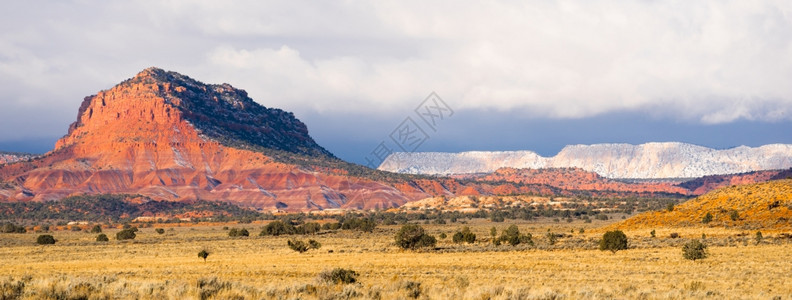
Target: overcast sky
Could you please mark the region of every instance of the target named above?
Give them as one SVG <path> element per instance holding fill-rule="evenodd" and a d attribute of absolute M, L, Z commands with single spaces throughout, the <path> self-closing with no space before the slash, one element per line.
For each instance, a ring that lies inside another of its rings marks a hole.
<path fill-rule="evenodd" d="M 374 1 L 15 1 L 4 3 L 0 16 L 0 150 L 47 152 L 75 118 L 82 98 L 108 88 L 151 65 L 179 72 L 207 83 L 230 83 L 263 105 L 292 111 L 305 122 L 319 143 L 346 160 L 358 162 L 393 131 L 434 90 L 456 113 L 438 125 L 418 151 L 507 150 L 526 149 L 550 156 L 566 144 L 610 142 L 684 141 L 717 148 L 792 142 L 792 2 L 786 1 Z"/>

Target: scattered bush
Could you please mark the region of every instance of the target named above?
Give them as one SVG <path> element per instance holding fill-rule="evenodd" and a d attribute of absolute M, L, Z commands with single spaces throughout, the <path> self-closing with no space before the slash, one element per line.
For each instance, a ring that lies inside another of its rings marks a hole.
<path fill-rule="evenodd" d="M 135 231 L 132 230 L 132 228 L 137 229 L 134 227 L 131 228 L 122 230 L 116 233 L 116 239 L 119 240 L 128 240 L 135 239 L 136 236 Z"/>
<path fill-rule="evenodd" d="M 90 231 L 90 233 L 101 233 L 102 231 L 102 229 L 100 225 L 95 225 L 95 227 L 94 225 Z"/>
<path fill-rule="evenodd" d="M 444 239 L 448 237 L 447 236 L 446 233 L 443 232 L 438 235 L 438 236 L 440 239 Z"/>
<path fill-rule="evenodd" d="M 249 236 L 249 234 L 248 230 L 244 228 L 240 229 L 235 228 L 231 228 L 228 233 L 228 236 L 231 237 L 245 237 Z"/>
<path fill-rule="evenodd" d="M 732 210 L 730 214 L 730 219 L 733 221 L 735 221 L 739 220 L 740 217 L 739 214 L 736 210 Z"/>
<path fill-rule="evenodd" d="M 322 282 L 334 284 L 349 284 L 357 282 L 357 277 L 360 275 L 355 271 L 348 269 L 338 268 L 330 270 L 325 270 L 319 273 L 318 278 Z"/>
<path fill-rule="evenodd" d="M 341 229 L 348 230 L 358 230 L 366 232 L 373 232 L 376 226 L 376 222 L 370 219 L 366 218 L 346 218 L 341 223 Z"/>
<path fill-rule="evenodd" d="M 198 257 L 203 259 L 206 262 L 207 257 L 211 254 L 205 249 L 203 249 L 198 253 Z"/>
<path fill-rule="evenodd" d="M 678 233 L 674 232 L 675 233 L 670 233 L 670 238 L 675 239 L 680 237 L 680 235 Z"/>
<path fill-rule="evenodd" d="M 755 242 L 757 245 L 761 243 L 763 239 L 763 233 L 762 235 L 761 231 L 757 231 L 755 235 Z"/>
<path fill-rule="evenodd" d="M 503 242 L 508 243 L 513 246 L 523 243 L 533 244 L 532 238 L 531 234 L 521 234 L 517 226 L 515 225 L 510 225 L 507 229 L 503 231 L 500 237 L 498 238 L 499 242 Z"/>
<path fill-rule="evenodd" d="M 0 232 L 5 233 L 25 233 L 28 231 L 23 227 L 25 226 L 21 226 L 11 223 L 4 223 L 0 228 Z"/>
<path fill-rule="evenodd" d="M 614 253 L 620 250 L 624 250 L 628 248 L 628 240 L 626 236 L 623 232 L 619 230 L 609 231 L 604 234 L 602 240 L 600 240 L 599 249 L 603 251 L 608 250 Z"/>
<path fill-rule="evenodd" d="M 698 240 L 693 240 L 683 245 L 682 251 L 683 249 L 683 258 L 694 261 L 698 259 L 703 259 L 708 256 L 707 249 L 706 251 L 707 246 Z"/>
<path fill-rule="evenodd" d="M 42 245 L 54 244 L 57 242 L 56 241 L 52 235 L 44 234 L 46 235 L 39 235 L 36 240 L 37 244 Z"/>
<path fill-rule="evenodd" d="M 410 298 L 416 299 L 420 297 L 422 293 L 421 282 L 407 281 L 402 284 L 402 289 L 406 290 L 407 294 L 407 297 Z"/>
<path fill-rule="evenodd" d="M 321 225 L 317 223 L 313 222 L 309 223 L 306 223 L 296 228 L 296 233 L 301 234 L 313 234 L 318 233 L 321 229 Z"/>
<path fill-rule="evenodd" d="M 339 223 L 326 223 L 322 225 L 322 229 L 325 230 L 337 230 L 341 228 L 341 224 Z"/>
<path fill-rule="evenodd" d="M 464 226 L 461 231 L 457 231 L 452 237 L 452 241 L 455 243 L 461 243 L 463 242 L 471 244 L 476 242 L 476 235 L 469 230 L 471 229 L 467 226 Z"/>
<path fill-rule="evenodd" d="M 395 237 L 396 245 L 404 249 L 415 249 L 425 247 L 434 247 L 436 244 L 436 238 L 426 234 L 421 226 L 416 224 L 404 224 Z"/>
<path fill-rule="evenodd" d="M 546 235 L 548 242 L 549 245 L 555 245 L 555 244 L 557 241 L 558 235 L 555 234 L 551 232 L 548 232 Z"/>
<path fill-rule="evenodd" d="M 289 240 L 288 239 L 287 244 L 291 249 L 300 253 L 304 253 L 304 252 L 308 251 L 309 247 L 305 242 L 298 240 Z"/>
<path fill-rule="evenodd" d="M 656 232 L 654 229 L 650 232 L 650 236 L 653 238 L 657 237 L 656 236 Z"/>
<path fill-rule="evenodd" d="M 307 243 L 300 240 L 288 240 L 286 244 L 290 247 L 289 248 L 300 253 L 303 253 L 311 249 L 318 249 L 322 246 L 321 245 L 320 243 L 314 240 L 309 240 Z"/>
<path fill-rule="evenodd" d="M 296 230 L 291 224 L 287 224 L 281 221 L 273 221 L 266 225 L 259 235 L 262 236 L 270 235 L 275 236 L 291 234 L 294 234 Z"/>
<path fill-rule="evenodd" d="M 673 212 L 674 210 L 674 204 L 672 203 L 668 203 L 666 207 L 666 210 L 669 212 Z"/>
<path fill-rule="evenodd" d="M 165 232 L 166 231 L 162 228 L 157 228 L 156 227 L 155 232 L 159 234 L 164 234 Z"/>
<path fill-rule="evenodd" d="M 707 212 L 707 214 L 702 218 L 702 222 L 703 224 L 707 224 L 711 222 L 713 219 L 713 217 L 711 213 Z"/>
<path fill-rule="evenodd" d="M 108 242 L 109 240 L 109 239 L 106 234 L 102 233 L 98 235 L 97 234 L 96 241 L 99 242 Z"/>

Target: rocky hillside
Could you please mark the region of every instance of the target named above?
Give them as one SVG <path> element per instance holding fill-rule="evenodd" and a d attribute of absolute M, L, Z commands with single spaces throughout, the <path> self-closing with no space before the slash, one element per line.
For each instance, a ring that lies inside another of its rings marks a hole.
<path fill-rule="evenodd" d="M 182 201 L 207 200 L 227 201 L 241 206 L 267 210 L 314 210 L 332 208 L 366 209 L 396 207 L 409 200 L 431 196 L 423 190 L 406 184 L 401 190 L 391 185 L 366 178 L 348 175 L 350 170 L 331 166 L 347 166 L 314 142 L 305 126 L 290 113 L 262 106 L 252 101 L 244 92 L 227 84 L 219 85 L 204 84 L 178 73 L 149 68 L 110 89 L 85 98 L 78 112 L 77 121 L 69 127 L 68 134 L 57 142 L 55 150 L 28 162 L 0 165 L 0 201 L 34 201 L 57 200 L 72 195 L 89 194 L 139 194 L 155 200 Z M 304 164 L 286 163 L 301 160 Z"/>
<path fill-rule="evenodd" d="M 788 169 L 792 166 L 792 145 L 780 144 L 767 145 L 755 148 L 743 146 L 724 150 L 719 150 L 688 144 L 672 142 L 668 143 L 650 143 L 638 145 L 617 144 L 574 145 L 565 147 L 555 157 L 543 157 L 529 151 L 441 153 L 435 152 L 413 153 L 393 153 L 379 166 L 379 170 L 413 174 L 455 174 L 488 173 L 504 167 L 521 169 L 526 168 L 578 168 L 609 178 L 652 179 L 681 178 L 694 178 L 711 175 L 742 173 L 761 170 Z"/>
<path fill-rule="evenodd" d="M 750 228 L 761 228 L 792 227 L 792 179 L 783 179 L 753 184 L 732 186 L 716 190 L 676 206 L 672 211 L 665 210 L 645 213 L 626 220 L 613 226 L 615 228 L 632 229 L 643 228 L 691 226 L 716 226 Z M 712 217 L 706 220 L 708 214 Z"/>

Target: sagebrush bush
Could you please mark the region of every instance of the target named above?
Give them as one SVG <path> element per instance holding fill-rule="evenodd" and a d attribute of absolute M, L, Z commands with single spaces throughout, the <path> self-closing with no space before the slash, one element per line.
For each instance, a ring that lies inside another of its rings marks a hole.
<path fill-rule="evenodd" d="M 467 226 L 464 226 L 461 231 L 457 231 L 452 237 L 452 241 L 455 243 L 461 243 L 463 242 L 471 244 L 476 242 L 476 235 L 469 230 L 471 229 Z"/>
<path fill-rule="evenodd" d="M 287 242 L 287 246 L 288 244 L 289 248 L 300 253 L 303 253 L 311 249 L 318 249 L 321 247 L 321 243 L 317 241 L 313 240 L 308 240 L 308 242 L 307 243 L 303 241 L 294 239 L 294 240 L 289 239 Z"/>
<path fill-rule="evenodd" d="M 0 232 L 5 233 L 26 233 L 27 231 L 24 226 L 17 225 L 12 223 L 4 223 L 0 228 Z"/>
<path fill-rule="evenodd" d="M 39 235 L 36 240 L 37 244 L 43 245 L 54 244 L 56 243 L 56 241 L 52 235 L 44 234 L 46 235 Z"/>
<path fill-rule="evenodd" d="M 92 233 L 101 233 L 102 231 L 102 229 L 100 225 L 95 225 L 95 227 L 94 225 L 90 231 Z"/>
<path fill-rule="evenodd" d="M 157 228 L 156 227 L 155 232 L 159 234 L 164 234 L 165 232 L 166 231 L 162 228 Z"/>
<path fill-rule="evenodd" d="M 98 235 L 97 234 L 96 241 L 99 242 L 105 242 L 109 241 L 109 239 L 106 234 L 102 233 Z"/>
<path fill-rule="evenodd" d="M 244 228 L 240 229 L 235 228 L 231 228 L 228 233 L 228 236 L 231 237 L 245 237 L 249 236 L 249 234 L 248 230 Z"/>
<path fill-rule="evenodd" d="M 498 240 L 501 242 L 508 243 L 513 246 L 518 245 L 522 243 L 533 244 L 532 238 L 531 234 L 521 234 L 517 225 L 511 225 L 505 230 L 504 230 Z"/>
<path fill-rule="evenodd" d="M 202 250 L 198 252 L 198 257 L 201 258 L 202 258 L 205 262 L 210 253 L 205 249 L 202 249 Z"/>
<path fill-rule="evenodd" d="M 682 249 L 683 251 L 683 257 L 686 259 L 696 261 L 694 260 L 703 259 L 708 256 L 707 250 L 707 246 L 703 243 L 698 240 L 692 240 L 685 244 Z"/>
<path fill-rule="evenodd" d="M 335 268 L 331 270 L 325 270 L 319 273 L 318 279 L 323 282 L 333 284 L 349 284 L 357 282 L 357 278 L 359 275 L 355 270 L 339 268 Z"/>
<path fill-rule="evenodd" d="M 622 231 L 618 230 L 610 231 L 605 233 L 600 241 L 599 245 L 599 249 L 603 251 L 608 250 L 614 253 L 620 250 L 624 250 L 628 248 L 628 240 L 626 236 Z"/>
<path fill-rule="evenodd" d="M 135 239 L 136 237 L 135 231 L 131 230 L 136 227 L 132 227 L 132 228 L 122 230 L 116 233 L 116 236 L 117 240 L 128 240 Z"/>
<path fill-rule="evenodd" d="M 426 234 L 421 226 L 416 224 L 404 224 L 396 235 L 395 238 L 396 245 L 404 249 L 415 249 L 425 247 L 434 247 L 436 244 L 436 239 L 432 236 Z"/>
<path fill-rule="evenodd" d="M 707 214 L 702 218 L 702 222 L 703 224 L 707 224 L 711 222 L 713 219 L 713 217 L 711 213 L 707 212 Z"/>
<path fill-rule="evenodd" d="M 273 236 L 285 235 L 294 234 L 296 230 L 293 225 L 289 224 L 283 222 L 278 220 L 279 221 L 273 221 L 266 225 L 259 235 L 262 236 L 272 235 Z"/>

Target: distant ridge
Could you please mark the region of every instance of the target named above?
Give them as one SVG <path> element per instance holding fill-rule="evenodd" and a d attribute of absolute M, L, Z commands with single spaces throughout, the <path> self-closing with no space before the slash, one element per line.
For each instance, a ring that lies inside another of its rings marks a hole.
<path fill-rule="evenodd" d="M 578 168 L 596 173 L 608 178 L 651 179 L 680 178 L 693 178 L 712 175 L 732 174 L 763 170 L 787 169 L 792 167 L 792 144 L 773 144 L 756 147 L 741 146 L 722 150 L 678 142 L 636 144 L 620 144 L 569 145 L 563 148 L 555 157 L 543 157 L 531 151 L 476 151 L 456 153 L 426 152 L 407 153 L 401 152 L 394 153 L 387 157 L 379 167 L 380 170 L 400 173 L 437 175 L 442 174 L 458 174 L 489 173 L 503 167 L 536 169 L 543 168 Z"/>

